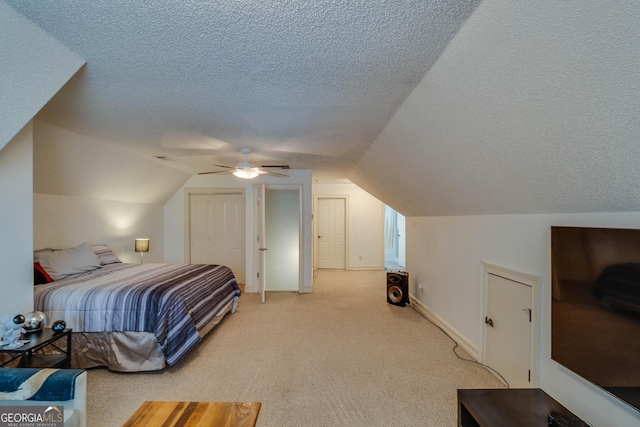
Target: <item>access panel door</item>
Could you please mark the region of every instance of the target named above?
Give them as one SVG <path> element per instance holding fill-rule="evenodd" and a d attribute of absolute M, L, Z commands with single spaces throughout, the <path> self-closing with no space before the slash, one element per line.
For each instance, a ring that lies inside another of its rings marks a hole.
<path fill-rule="evenodd" d="M 494 274 L 489 274 L 487 285 L 487 305 L 485 321 L 485 363 L 498 372 L 505 378 L 511 388 L 531 387 L 531 362 L 532 324 L 531 320 L 532 298 L 532 287 Z"/>

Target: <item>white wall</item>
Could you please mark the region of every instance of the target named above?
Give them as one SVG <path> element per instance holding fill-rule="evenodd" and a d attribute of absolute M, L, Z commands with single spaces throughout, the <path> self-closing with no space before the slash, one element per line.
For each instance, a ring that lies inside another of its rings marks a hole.
<path fill-rule="evenodd" d="M 550 359 L 550 225 L 559 225 L 640 228 L 640 213 L 589 214 L 505 215 L 445 217 L 411 217 L 406 220 L 407 243 L 407 269 L 410 274 L 410 293 L 443 320 L 477 347 L 479 343 L 482 325 L 481 262 L 487 262 L 541 277 L 541 308 L 539 329 L 541 333 L 538 355 L 541 388 L 580 417 L 598 427 L 640 425 L 640 413 L 620 402 L 573 374 Z M 417 283 L 424 284 L 424 294 L 417 293 Z"/>
<path fill-rule="evenodd" d="M 6 4 L 0 1 L 0 80 L 0 148 L 0 183 L 0 269 L 2 276 L 0 287 L 3 297 L 0 303 L 0 313 L 16 311 L 31 311 L 33 307 L 33 232 L 32 223 L 33 197 L 33 117 L 85 62 L 83 60 Z"/>
<path fill-rule="evenodd" d="M 0 149 L 0 290 L 2 296 L 0 300 L 0 315 L 11 313 L 15 311 L 26 313 L 33 309 L 33 252 L 32 215 L 32 125 L 30 121 L 4 148 Z"/>
<path fill-rule="evenodd" d="M 312 292 L 312 228 L 311 219 L 312 197 L 311 172 L 307 170 L 291 170 L 286 172 L 290 178 L 278 178 L 263 176 L 250 180 L 242 180 L 231 175 L 197 175 L 190 178 L 169 200 L 165 205 L 164 210 L 165 224 L 164 228 L 165 246 L 165 261 L 172 263 L 180 263 L 185 262 L 185 189 L 192 188 L 217 188 L 224 189 L 241 188 L 245 191 L 246 225 L 245 259 L 246 267 L 246 292 L 257 292 L 258 286 L 256 277 L 257 263 L 255 239 L 257 234 L 256 227 L 255 202 L 257 195 L 254 187 L 259 184 L 278 186 L 302 185 L 302 206 L 303 212 L 302 237 L 303 259 L 302 267 L 303 271 L 303 292 Z"/>
<path fill-rule="evenodd" d="M 189 175 L 153 160 L 141 157 L 52 125 L 35 120 L 33 134 L 34 247 L 38 249 L 45 247 L 61 248 L 72 247 L 84 242 L 109 245 L 123 262 L 140 262 L 140 254 L 133 252 L 134 238 L 150 238 L 150 252 L 143 255 L 145 262 L 164 262 L 164 203 L 188 179 Z"/>
<path fill-rule="evenodd" d="M 331 183 L 313 182 L 314 202 L 318 197 L 327 196 L 347 196 L 348 204 L 348 238 L 347 269 L 352 270 L 360 269 L 365 270 L 384 270 L 384 204 L 356 185 L 351 183 Z"/>
<path fill-rule="evenodd" d="M 150 251 L 144 254 L 144 262 L 164 262 L 164 208 L 162 204 L 132 203 L 79 197 L 42 194 L 34 194 L 33 235 L 34 248 L 69 248 L 85 242 L 92 244 L 107 244 L 123 262 L 140 263 L 140 254 L 134 252 L 134 238 L 150 238 Z"/>
<path fill-rule="evenodd" d="M 165 203 L 191 175 L 175 169 L 159 161 L 135 155 L 119 147 L 97 141 L 44 122 L 36 120 L 34 124 L 34 191 L 38 193 L 82 197 L 97 199 L 150 204 Z"/>

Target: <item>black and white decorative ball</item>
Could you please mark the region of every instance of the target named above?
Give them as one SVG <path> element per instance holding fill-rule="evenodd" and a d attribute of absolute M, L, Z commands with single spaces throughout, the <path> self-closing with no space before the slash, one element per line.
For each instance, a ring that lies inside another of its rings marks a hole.
<path fill-rule="evenodd" d="M 13 320 L 14 324 L 19 325 L 21 325 L 25 323 L 25 316 L 21 314 L 18 314 L 14 316 Z"/>
<path fill-rule="evenodd" d="M 56 332 L 63 332 L 66 326 L 66 322 L 63 320 L 57 320 L 53 322 L 52 327 L 53 331 Z"/>

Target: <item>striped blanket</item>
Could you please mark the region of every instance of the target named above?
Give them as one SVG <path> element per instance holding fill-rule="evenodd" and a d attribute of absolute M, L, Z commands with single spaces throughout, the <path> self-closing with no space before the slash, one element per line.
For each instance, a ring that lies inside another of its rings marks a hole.
<path fill-rule="evenodd" d="M 168 365 L 173 366 L 195 345 L 201 340 L 198 331 L 204 327 L 232 301 L 241 295 L 233 274 L 227 266 L 198 264 L 130 264 L 118 263 L 107 265 L 93 271 L 72 276 L 46 284 L 36 286 L 34 293 L 35 310 L 43 311 L 51 321 L 61 319 L 76 332 L 118 332 L 127 331 L 150 332 L 156 335 Z"/>

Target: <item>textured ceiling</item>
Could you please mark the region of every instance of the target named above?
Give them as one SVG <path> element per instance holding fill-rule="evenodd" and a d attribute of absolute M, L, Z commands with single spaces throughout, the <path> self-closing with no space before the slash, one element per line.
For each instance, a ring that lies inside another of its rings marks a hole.
<path fill-rule="evenodd" d="M 5 0 L 9 4 L 87 61 L 86 66 L 39 112 L 38 119 L 100 142 L 117 144 L 148 157 L 162 155 L 177 160 L 170 165 L 192 173 L 211 169 L 211 163 L 237 164 L 241 159 L 240 147 L 253 148 L 249 161 L 255 164 L 287 164 L 294 168 L 314 170 L 316 176 L 346 177 L 401 104 L 435 62 L 480 0 L 309 0 L 189 0 L 122 1 L 106 0 Z"/>
<path fill-rule="evenodd" d="M 483 1 L 362 158 L 348 179 L 407 216 L 598 212 L 640 212 L 640 21 L 640 7 L 637 2 L 579 2 L 490 0 Z"/>

